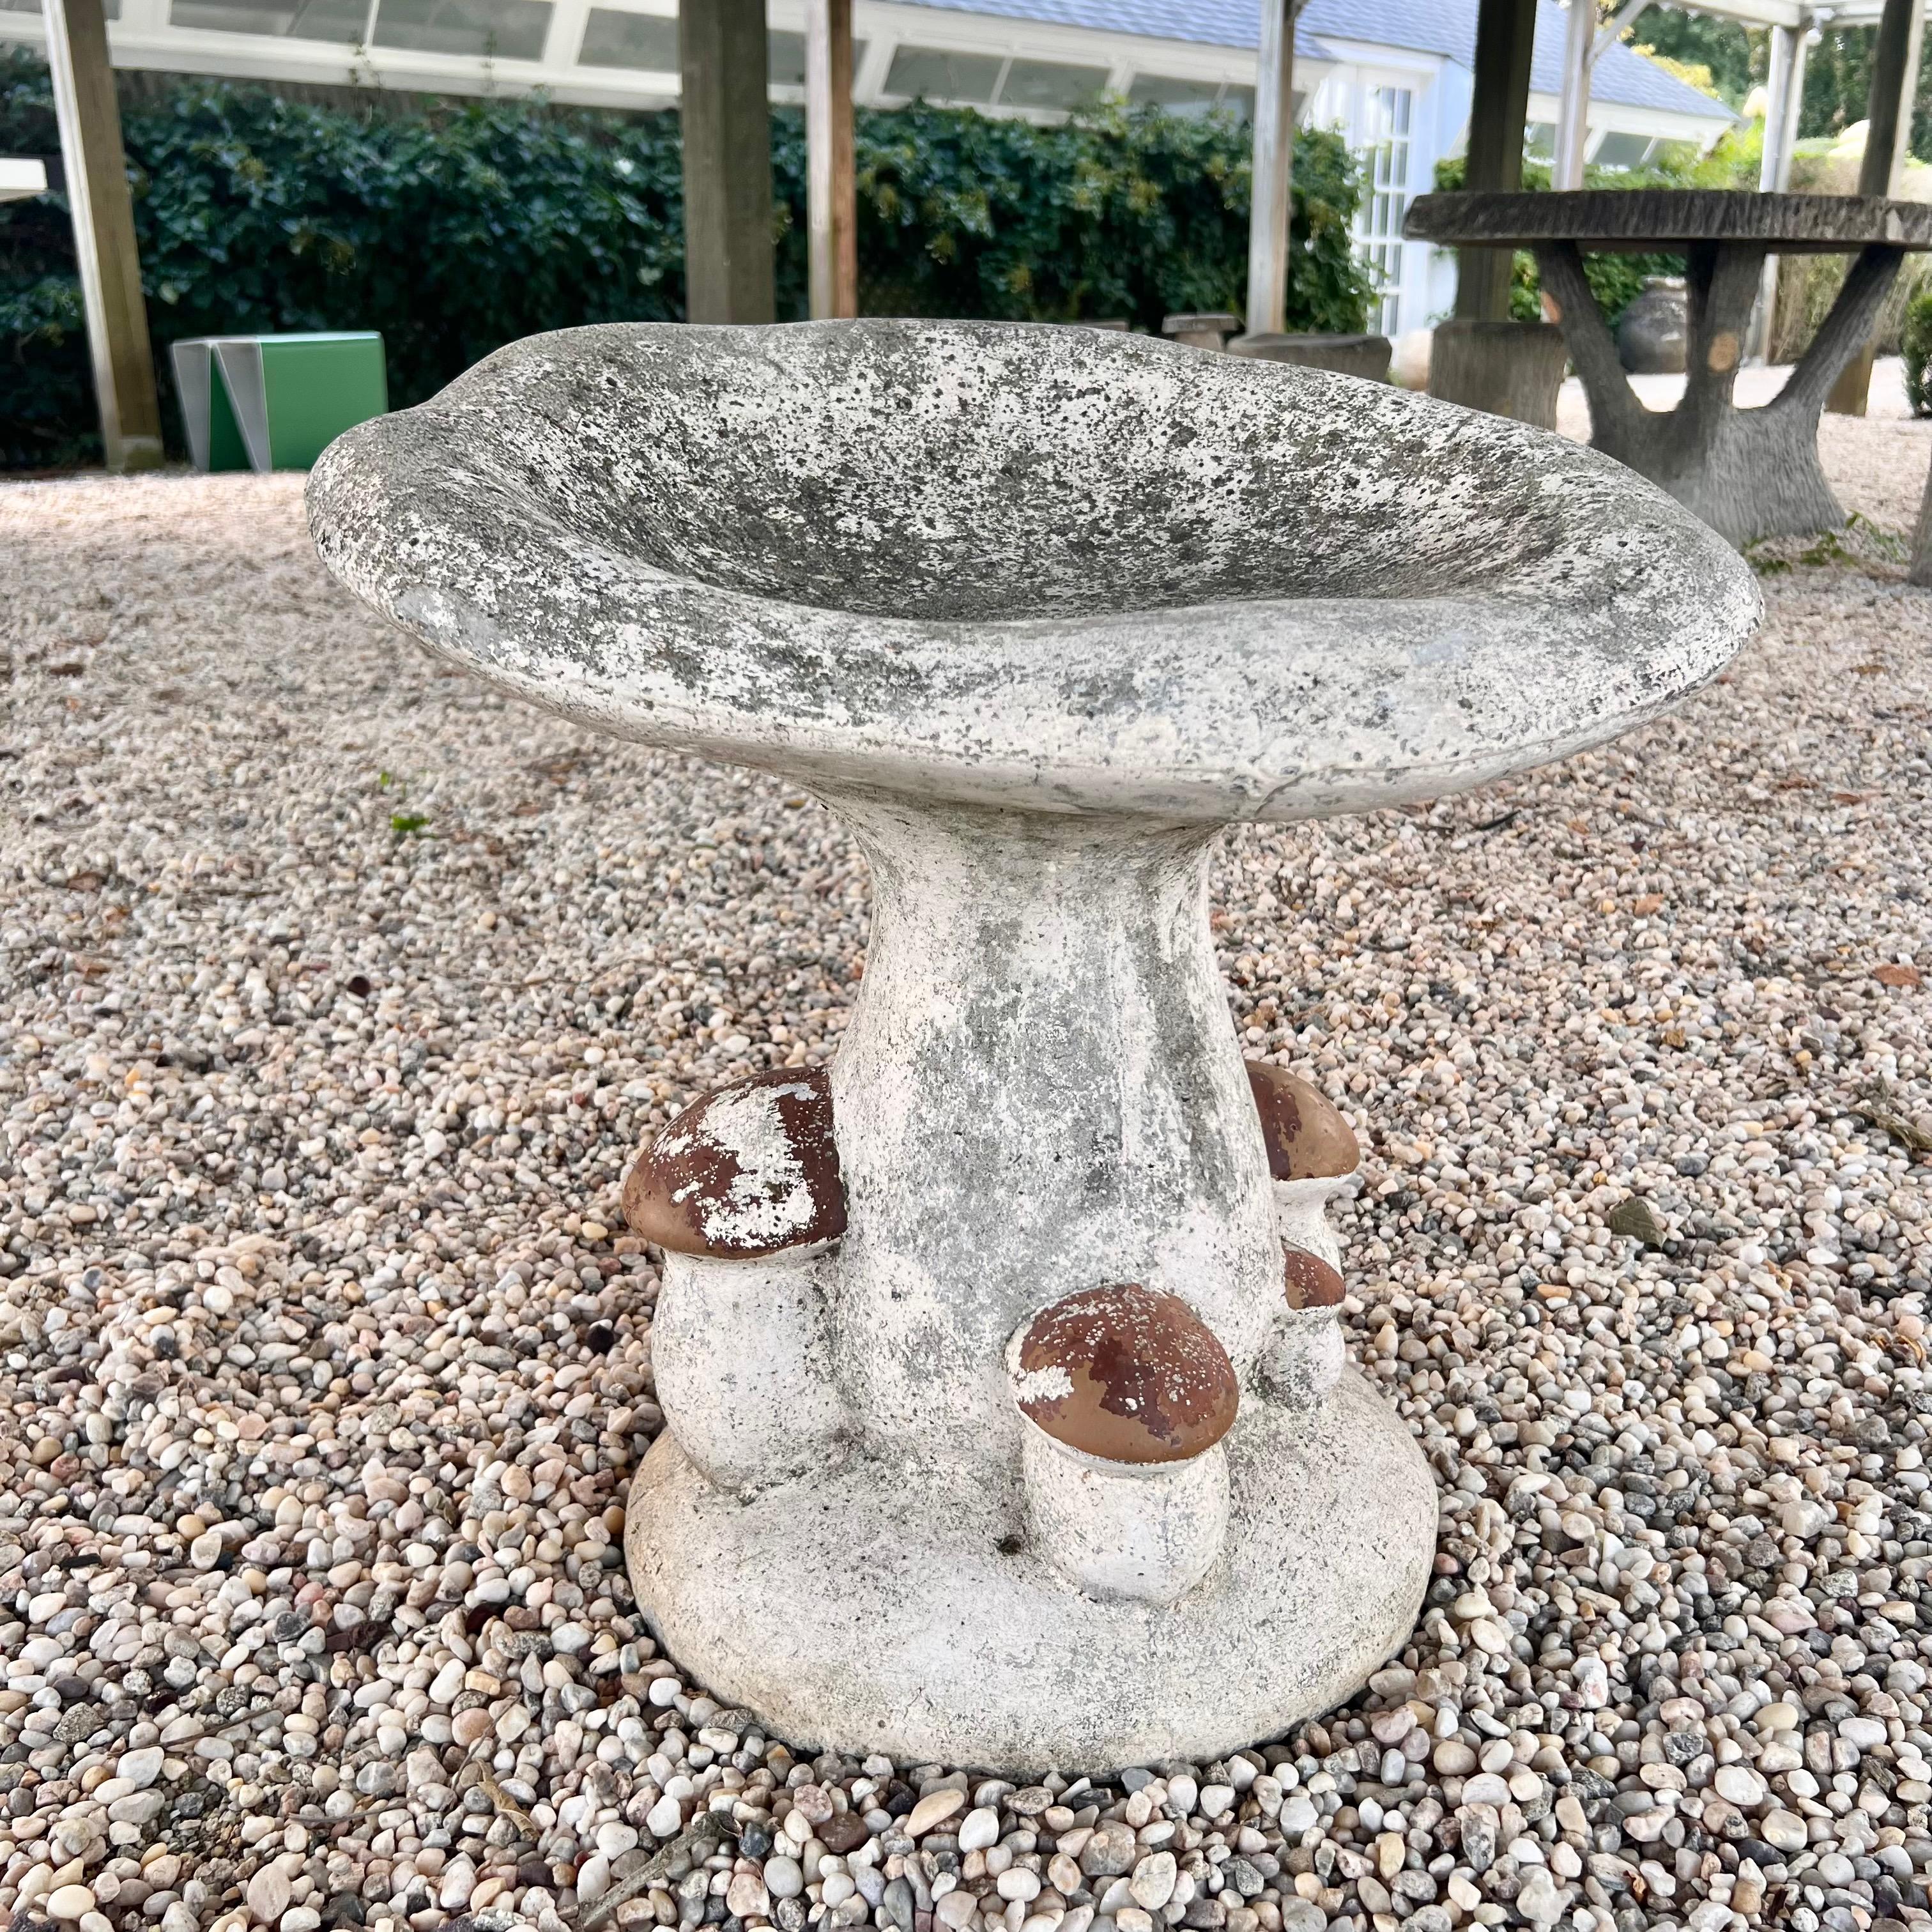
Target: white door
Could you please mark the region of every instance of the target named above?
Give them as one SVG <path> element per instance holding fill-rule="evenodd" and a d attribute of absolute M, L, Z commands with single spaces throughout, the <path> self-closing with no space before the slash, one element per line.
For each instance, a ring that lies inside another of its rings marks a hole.
<path fill-rule="evenodd" d="M 1403 327 L 1402 299 L 1407 262 L 1402 229 L 1409 198 L 1414 90 L 1398 84 L 1364 83 L 1354 91 L 1356 110 L 1348 142 L 1361 170 L 1362 194 L 1354 225 L 1357 249 L 1380 292 L 1371 310 L 1370 326 L 1376 332 L 1394 337 Z"/>

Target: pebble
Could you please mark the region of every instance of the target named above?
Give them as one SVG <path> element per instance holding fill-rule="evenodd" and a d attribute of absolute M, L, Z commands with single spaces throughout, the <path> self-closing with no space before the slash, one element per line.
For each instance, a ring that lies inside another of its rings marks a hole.
<path fill-rule="evenodd" d="M 244 1896 L 250 1915 L 262 1925 L 276 1925 L 292 1902 L 292 1889 L 289 1876 L 276 1865 L 267 1865 L 257 1870 L 247 1883 Z"/>
<path fill-rule="evenodd" d="M 496 1736 L 496 1726 L 486 1706 L 478 1706 L 458 1712 L 452 1720 L 452 1734 L 455 1742 L 466 1747 L 479 1744 Z"/>
<path fill-rule="evenodd" d="M 658 1654 L 621 1568 L 623 1492 L 658 1428 L 649 1353 L 659 1258 L 624 1234 L 615 1197 L 636 1145 L 688 1100 L 760 1066 L 823 1064 L 836 1049 L 866 944 L 864 866 L 829 816 L 782 785 L 600 740 L 442 674 L 324 582 L 300 529 L 300 478 L 168 476 L 0 487 L 0 602 L 14 676 L 4 750 L 15 808 L 1 904 L 0 1089 L 12 1184 L 0 1201 L 0 1492 L 25 1506 L 0 1520 L 0 1909 L 90 1932 L 432 1932 L 440 1916 L 558 1932 L 703 1816 L 726 1832 L 713 1862 L 620 1904 L 616 1932 L 743 1905 L 785 1932 L 1003 1926 L 1084 1932 L 1261 1932 L 1523 1924 L 1636 1932 L 1630 1911 L 1702 1932 L 1774 1922 L 1832 1932 L 1921 1912 L 1932 1861 L 1926 1310 L 1932 1279 L 1928 1008 L 1910 982 L 1932 950 L 1922 883 L 1932 615 L 1874 538 L 1765 578 L 1769 627 L 1724 682 L 1628 742 L 1424 811 L 1231 833 L 1214 873 L 1217 944 L 1243 1045 L 1314 1079 L 1351 1112 L 1368 1155 L 1360 1190 L 1339 1206 L 1350 1353 L 1430 1457 L 1442 1506 L 1431 1600 L 1406 1648 L 1350 1706 L 1220 1762 L 1009 1780 L 813 1753 L 764 1736 Z M 1909 530 L 1924 471 L 1918 428 L 1877 417 L 1826 419 L 1822 444 L 1846 499 L 1894 533 Z M 1672 1843 L 1696 1798 L 1717 1862 Z"/>
<path fill-rule="evenodd" d="M 902 1828 L 908 1837 L 916 1838 L 953 1816 L 965 1804 L 965 1794 L 956 1788 L 933 1792 L 920 1798 L 905 1818 Z"/>
<path fill-rule="evenodd" d="M 1719 1796 L 1742 1809 L 1752 1810 L 1764 1802 L 1768 1792 L 1766 1780 L 1758 1773 L 1741 1764 L 1726 1764 L 1717 1767 L 1712 1781 Z"/>
<path fill-rule="evenodd" d="M 1165 1906 L 1174 1894 L 1178 1878 L 1177 1862 L 1173 1852 L 1160 1850 L 1140 1860 L 1135 1866 L 1130 1882 L 1130 1892 L 1136 1903 L 1150 1912 Z"/>
<path fill-rule="evenodd" d="M 771 1902 L 762 1876 L 758 1873 L 740 1871 L 733 1876 L 727 1891 L 726 1904 L 730 1912 L 740 1918 L 769 1917 Z"/>
<path fill-rule="evenodd" d="M 1525 1876 L 1515 1902 L 1517 1912 L 1532 1924 L 1543 1928 L 1551 1925 L 1562 1916 L 1564 1908 L 1563 1897 L 1552 1876 L 1546 1868 L 1536 1865 Z"/>
<path fill-rule="evenodd" d="M 998 1810 L 989 1807 L 978 1807 L 969 1811 L 960 1823 L 957 1834 L 958 1849 L 962 1854 L 984 1850 L 998 1842 L 1000 1829 Z M 1090 1871 L 1099 1869 L 1095 1865 L 1084 1864 L 1083 1868 Z"/>

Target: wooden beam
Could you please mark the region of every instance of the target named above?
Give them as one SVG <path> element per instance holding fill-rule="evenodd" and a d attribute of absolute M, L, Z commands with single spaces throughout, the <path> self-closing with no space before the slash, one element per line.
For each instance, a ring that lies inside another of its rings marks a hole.
<path fill-rule="evenodd" d="M 160 415 L 123 143 L 108 48 L 103 0 L 45 0 L 47 49 L 106 466 L 116 472 L 152 468 L 163 460 Z"/>
<path fill-rule="evenodd" d="M 808 209 L 810 314 L 814 319 L 855 317 L 859 314 L 854 122 L 852 0 L 806 0 L 806 116 L 808 139 Z"/>
<path fill-rule="evenodd" d="M 1876 34 L 1869 97 L 1866 146 L 1861 169 L 1858 194 L 1866 196 L 1888 196 L 1895 191 L 1899 171 L 1908 147 L 1919 63 L 1924 0 L 1886 0 Z M 1863 416 L 1866 412 L 1876 343 L 1869 343 L 1847 365 L 1830 392 L 1826 406 L 1832 412 Z"/>
<path fill-rule="evenodd" d="M 687 319 L 704 323 L 770 323 L 776 320 L 775 262 L 765 0 L 681 0 L 679 15 Z"/>
<path fill-rule="evenodd" d="M 1861 170 L 1858 193 L 1869 196 L 1892 194 L 1909 141 L 1922 20 L 1922 0 L 1886 0 L 1876 32 L 1869 97 L 1868 136 Z"/>
<path fill-rule="evenodd" d="M 1261 0 L 1261 25 L 1252 138 L 1252 193 L 1246 332 L 1251 335 L 1285 332 L 1292 203 L 1294 122 L 1292 77 L 1294 20 L 1300 0 Z"/>
<path fill-rule="evenodd" d="M 1520 187 L 1536 16 L 1536 0 L 1480 0 L 1464 184 L 1468 190 L 1514 191 Z M 1459 250 L 1457 290 L 1454 314 L 1459 320 L 1508 320 L 1514 254 L 1504 250 L 1466 248 Z"/>

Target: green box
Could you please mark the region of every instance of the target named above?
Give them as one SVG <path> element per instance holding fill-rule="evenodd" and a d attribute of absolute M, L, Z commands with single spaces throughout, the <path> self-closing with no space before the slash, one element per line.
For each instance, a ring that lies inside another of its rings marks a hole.
<path fill-rule="evenodd" d="M 239 336 L 188 339 L 172 344 L 172 355 L 191 456 L 202 471 L 250 468 L 257 472 L 308 468 L 331 441 L 349 428 L 388 410 L 382 338 L 376 332 L 333 332 L 273 336 Z"/>

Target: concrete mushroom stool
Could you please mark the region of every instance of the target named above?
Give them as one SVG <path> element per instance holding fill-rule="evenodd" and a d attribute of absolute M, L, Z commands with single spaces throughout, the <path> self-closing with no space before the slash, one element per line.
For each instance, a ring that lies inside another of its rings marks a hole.
<path fill-rule="evenodd" d="M 1162 335 L 1176 344 L 1212 351 L 1221 351 L 1228 338 L 1240 327 L 1240 318 L 1230 312 L 1173 314 L 1162 318 Z"/>
<path fill-rule="evenodd" d="M 400 625 L 512 692 L 628 736 L 784 773 L 840 815 L 870 861 L 874 899 L 866 972 L 830 1077 L 778 1073 L 712 1097 L 646 1150 L 628 1210 L 668 1255 L 655 1345 L 667 1422 L 630 1495 L 626 1551 L 639 1602 L 683 1667 L 795 1744 L 1037 1772 L 1214 1758 L 1346 1697 L 1408 1635 L 1432 1564 L 1438 1508 L 1430 1473 L 1404 1424 L 1340 1359 L 1324 1200 L 1349 1150 L 1316 1157 L 1243 1064 L 1208 926 L 1208 864 L 1222 826 L 1371 810 L 1482 783 L 1612 736 L 1714 674 L 1756 621 L 1753 575 L 1712 531 L 1621 466 L 1525 426 L 1318 372 L 1082 328 L 866 320 L 758 329 L 622 324 L 536 338 L 498 352 L 432 401 L 349 433 L 313 472 L 310 516 L 328 565 Z M 1179 1431 L 1168 1462 L 1093 1448 L 1096 1415 L 1144 1387 Z M 1318 1375 L 1283 1340 L 1312 1302 L 1334 1342 Z"/>

